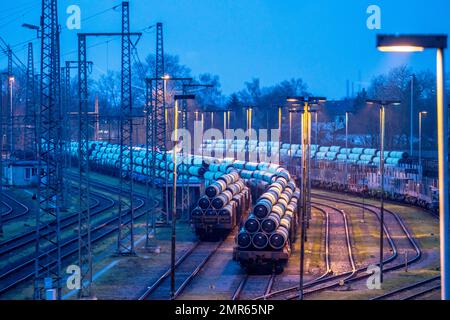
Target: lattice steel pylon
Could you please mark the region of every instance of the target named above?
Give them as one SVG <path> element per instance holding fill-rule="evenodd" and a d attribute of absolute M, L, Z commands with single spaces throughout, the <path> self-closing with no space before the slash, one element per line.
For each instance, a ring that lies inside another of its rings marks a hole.
<path fill-rule="evenodd" d="M 153 166 L 156 170 L 156 156 L 158 152 L 161 157 L 161 161 L 165 164 L 163 180 L 163 186 L 165 189 L 165 197 L 161 196 L 163 216 L 167 223 L 169 207 L 168 180 L 167 145 L 167 125 L 165 117 L 166 117 L 166 106 L 165 79 L 164 81 L 165 73 L 164 44 L 163 39 L 163 23 L 157 23 L 156 40 L 155 78 L 152 96 L 154 97 L 153 102 L 153 120 L 154 126 L 153 147 L 155 151 L 153 155 L 154 161 Z M 164 193 L 163 189 L 161 189 L 162 196 Z"/>
<path fill-rule="evenodd" d="M 119 217 L 118 221 L 118 237 L 117 246 L 119 254 L 134 254 L 134 226 L 133 181 L 132 172 L 133 174 L 133 133 L 132 112 L 131 71 L 132 67 L 131 62 L 132 47 L 130 29 L 129 2 L 122 2 L 122 3 L 122 48 L 121 53 L 122 57 L 121 78 L 121 96 L 120 119 L 120 157 L 119 161 L 120 169 Z"/>
<path fill-rule="evenodd" d="M 29 157 L 33 160 L 37 158 L 36 139 L 36 100 L 34 63 L 33 44 L 30 42 L 28 45 L 27 61 L 26 82 L 26 109 L 25 118 L 24 143 L 23 147 L 24 155 L 24 159 Z"/>
<path fill-rule="evenodd" d="M 67 124 L 62 126 L 62 131 L 63 165 L 63 179 L 66 177 L 65 172 L 69 167 L 69 161 L 70 155 L 69 150 L 69 138 L 68 133 L 69 129 L 69 125 L 67 113 L 67 91 L 68 93 L 66 74 L 66 68 L 61 66 L 60 71 L 60 79 L 61 105 L 62 123 Z M 68 207 L 68 198 L 69 190 L 71 186 L 68 181 L 64 181 L 63 186 L 63 207 L 66 208 Z"/>
<path fill-rule="evenodd" d="M 88 103 L 87 63 L 86 54 L 86 35 L 78 34 L 78 71 L 79 106 L 78 113 L 78 143 L 79 163 L 78 161 L 79 177 L 78 185 L 79 195 L 78 244 L 79 244 L 78 253 L 78 259 L 80 270 L 80 289 L 78 292 L 78 298 L 86 298 L 91 296 L 92 270 L 91 226 L 90 197 L 89 170 L 89 126 Z"/>
<path fill-rule="evenodd" d="M 151 116 L 147 119 L 151 125 L 147 127 L 147 139 L 150 139 L 152 152 L 151 167 L 150 177 L 154 183 L 158 180 L 163 180 L 157 196 L 158 204 L 158 208 L 152 209 L 152 217 L 154 217 L 155 210 L 159 208 L 158 212 L 162 212 L 163 219 L 167 222 L 167 218 L 169 205 L 168 200 L 168 166 L 166 154 L 167 148 L 167 131 L 165 117 L 166 111 L 164 75 L 165 77 L 164 54 L 163 31 L 163 27 L 162 23 L 157 23 L 156 29 L 155 79 L 150 80 L 151 90 L 147 92 L 147 101 L 151 106 Z M 157 159 L 165 164 L 163 176 L 156 177 L 156 169 Z M 153 236 L 147 232 L 147 239 Z M 155 184 L 155 192 L 159 187 Z M 152 223 L 156 223 L 154 218 Z M 165 193 L 163 189 L 165 187 Z M 166 195 L 164 198 L 164 192 Z"/>
<path fill-rule="evenodd" d="M 36 214 L 36 244 L 34 299 L 43 299 L 45 289 L 47 299 L 61 299 L 61 250 L 60 227 L 60 208 L 62 193 L 62 185 L 61 162 L 62 158 L 61 139 L 61 122 L 59 80 L 59 29 L 57 11 L 57 0 L 42 0 L 41 33 L 41 67 L 40 104 L 38 128 L 38 154 L 39 182 L 38 193 L 39 209 Z"/>
<path fill-rule="evenodd" d="M 145 119 L 146 151 L 146 156 L 145 160 L 147 169 L 146 192 L 147 203 L 146 212 L 146 241 L 145 246 L 148 248 L 156 249 L 156 229 L 155 208 L 153 203 L 150 200 L 151 187 L 156 177 L 154 164 L 155 164 L 153 156 L 155 152 L 153 141 L 154 131 L 154 115 L 152 111 L 153 102 L 152 93 L 152 83 L 150 79 L 146 79 L 146 100 L 144 114 L 145 112 Z"/>
<path fill-rule="evenodd" d="M 71 86 L 71 69 L 79 69 L 79 61 L 65 61 L 65 66 L 61 68 L 61 101 L 62 119 L 63 123 L 68 125 L 62 126 L 63 148 L 64 146 L 63 159 L 63 168 L 66 170 L 72 166 L 69 148 L 72 135 L 69 116 L 72 103 Z M 71 186 L 68 181 L 63 184 L 63 196 L 64 207 L 68 207 L 68 196 Z M 90 68 L 93 62 L 89 61 L 85 65 Z M 86 47 L 82 50 L 86 53 Z M 84 40 L 87 36 L 83 34 Z M 81 43 L 85 45 L 86 40 Z M 83 73 L 87 75 L 87 70 Z M 81 95 L 80 97 L 79 104 L 81 100 Z M 80 53 L 80 47 L 78 51 Z M 85 86 L 87 89 L 87 84 Z"/>

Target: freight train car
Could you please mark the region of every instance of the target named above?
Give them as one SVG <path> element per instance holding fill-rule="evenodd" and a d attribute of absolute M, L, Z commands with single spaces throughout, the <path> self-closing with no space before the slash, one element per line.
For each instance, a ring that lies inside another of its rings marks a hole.
<path fill-rule="evenodd" d="M 225 236 L 241 222 L 242 217 L 246 215 L 251 206 L 251 198 L 249 189 L 236 170 L 223 175 L 205 189 L 205 194 L 198 201 L 197 207 L 191 212 L 192 222 L 196 233 L 201 240 L 214 240 L 218 237 Z"/>
<path fill-rule="evenodd" d="M 292 245 L 295 241 L 297 233 L 298 213 L 298 203 L 300 196 L 300 192 L 287 172 L 281 172 L 258 200 L 252 212 L 241 229 L 236 238 L 236 246 L 233 252 L 233 258 L 249 271 L 256 268 L 269 268 L 274 272 L 278 273 L 282 272 L 292 252 Z"/>

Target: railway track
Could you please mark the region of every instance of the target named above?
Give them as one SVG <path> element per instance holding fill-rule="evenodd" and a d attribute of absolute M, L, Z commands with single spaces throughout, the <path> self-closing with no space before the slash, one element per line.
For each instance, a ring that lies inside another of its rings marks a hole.
<path fill-rule="evenodd" d="M 7 204 L 6 202 L 2 201 L 1 204 L 1 211 L 2 217 L 3 219 L 7 218 L 9 214 L 13 211 L 12 207 Z M 6 210 L 3 209 L 6 208 Z"/>
<path fill-rule="evenodd" d="M 265 296 L 269 295 L 272 290 L 276 274 L 266 275 L 252 275 L 246 274 L 244 276 L 232 297 L 231 300 L 249 300 L 254 299 L 261 296 L 265 297 Z"/>
<path fill-rule="evenodd" d="M 17 250 L 22 249 L 26 246 L 34 243 L 36 239 L 36 233 L 35 228 L 29 228 L 31 229 L 18 235 L 10 238 L 1 242 L 0 243 L 0 258 L 5 258 L 4 256 L 9 254 Z M 78 213 L 75 213 L 61 218 L 61 231 L 68 228 L 72 227 L 78 223 Z M 106 198 L 103 198 L 107 204 L 102 206 L 99 210 L 95 210 L 92 214 L 94 216 L 113 206 L 114 202 L 113 201 L 112 206 L 108 204 L 111 200 Z M 100 206 L 101 202 L 97 199 L 93 199 L 95 203 L 91 206 L 91 210 Z M 46 232 L 45 235 L 49 235 Z M 98 197 L 102 196 L 96 195 Z"/>
<path fill-rule="evenodd" d="M 313 207 L 321 212 L 325 217 L 326 225 L 325 256 L 326 270 L 324 274 L 315 279 L 305 283 L 303 288 L 304 290 L 303 294 L 305 295 L 327 289 L 335 285 L 348 282 L 357 272 L 351 241 L 347 215 L 341 210 L 325 204 L 314 202 Z M 271 292 L 256 298 L 256 300 L 265 300 L 269 299 L 286 300 L 293 299 L 299 296 L 299 286 L 291 287 Z M 344 234 L 339 234 L 334 231 L 333 225 L 338 225 L 340 221 L 336 221 L 336 217 L 342 216 L 341 224 L 344 228 Z M 346 249 L 345 255 L 341 252 L 336 255 L 332 247 L 333 245 L 338 251 L 343 245 Z M 349 260 L 343 263 L 348 265 L 340 268 L 335 260 L 341 260 L 341 264 L 344 260 Z M 330 220 L 330 210 L 335 213 L 334 217 Z M 338 273 L 334 272 L 333 269 L 341 271 Z"/>
<path fill-rule="evenodd" d="M 317 210 L 323 215 L 324 219 L 324 229 L 325 233 L 324 242 L 324 251 L 325 253 L 324 258 L 325 268 L 325 272 L 314 280 L 314 282 L 318 283 L 322 281 L 329 276 L 331 272 L 330 253 L 329 246 L 330 248 L 330 221 L 328 212 L 316 206 L 311 206 Z M 264 300 L 272 298 L 282 299 L 283 294 L 290 294 L 294 291 L 298 290 L 298 287 L 292 287 L 285 289 L 274 291 L 272 291 L 276 279 L 276 275 L 273 275 L 273 278 L 269 280 L 267 287 L 263 294 L 253 299 L 258 300 Z M 246 277 L 244 277 L 239 286 L 236 290 L 232 297 L 232 300 L 237 300 L 240 298 L 242 289 L 246 282 Z"/>
<path fill-rule="evenodd" d="M 1 284 L 0 291 L 0 296 L 20 284 L 30 279 L 34 276 L 34 257 L 31 258 L 0 275 Z M 91 233 L 91 240 L 93 244 L 116 232 L 118 217 L 113 217 L 104 220 L 92 228 Z M 78 251 L 78 237 L 73 237 L 63 242 L 61 246 L 61 257 L 62 261 L 69 259 Z M 138 219 L 144 215 L 145 211 L 141 210 L 145 205 L 145 198 L 138 195 L 136 195 L 136 202 L 134 219 Z M 118 188 L 108 186 L 108 185 L 96 182 L 92 182 L 91 185 L 110 192 L 116 195 Z M 130 212 L 126 212 L 122 217 L 127 223 L 132 218 Z M 54 252 L 57 248 L 53 248 L 50 253 Z"/>
<path fill-rule="evenodd" d="M 23 216 L 29 213 L 29 207 L 15 199 L 15 198 L 11 196 L 8 193 L 4 192 L 3 192 L 2 198 L 3 196 L 3 203 L 7 208 L 6 212 L 2 212 L 2 219 L 3 223 L 5 223 L 13 220 Z"/>
<path fill-rule="evenodd" d="M 392 291 L 376 297 L 370 300 L 412 300 L 429 293 L 440 289 L 441 285 L 440 276 L 436 276 L 429 279 L 424 280 Z"/>
<path fill-rule="evenodd" d="M 217 243 L 213 242 L 198 242 L 191 248 L 184 253 L 175 263 L 175 289 L 174 296 L 171 298 L 171 270 L 170 268 L 153 283 L 137 300 L 167 300 L 176 299 L 184 290 L 221 246 L 224 242 L 223 240 Z"/>
<path fill-rule="evenodd" d="M 385 223 L 384 228 L 384 232 L 392 249 L 393 254 L 388 258 L 384 260 L 385 267 L 383 272 L 390 272 L 404 267 L 405 261 L 397 263 L 399 255 L 397 247 L 393 240 L 393 237 L 397 239 L 398 235 L 392 236 Z M 408 264 L 416 263 L 421 257 L 421 251 L 416 242 L 400 217 L 394 212 L 385 209 L 385 213 L 388 213 L 396 222 L 398 226 L 415 252 L 415 255 L 407 260 Z M 358 202 L 323 196 L 312 195 L 315 197 L 324 200 L 332 201 L 334 203 L 341 203 L 351 205 L 362 208 L 363 207 L 369 212 L 374 213 L 379 219 L 379 211 L 377 207 L 371 205 L 363 204 Z M 341 281 L 336 281 L 338 277 L 333 276 L 326 279 L 327 280 L 331 280 L 332 282 L 323 287 L 315 287 L 314 283 L 305 284 L 305 288 L 314 287 L 314 288 L 304 293 L 306 295 L 329 289 L 335 288 L 341 285 Z M 356 275 L 346 281 L 348 283 L 363 280 L 370 276 L 372 274 L 367 273 L 367 266 L 356 269 Z M 294 294 L 286 298 L 288 299 L 293 299 L 298 298 L 298 294 Z"/>
<path fill-rule="evenodd" d="M 304 284 L 304 294 L 305 296 L 322 291 L 339 287 L 344 283 L 350 283 L 354 281 L 365 279 L 371 275 L 366 273 L 367 269 L 367 266 L 365 266 L 351 271 L 345 272 L 339 275 L 326 275 L 311 281 Z M 274 291 L 265 296 L 258 297 L 257 300 L 266 299 L 289 300 L 298 298 L 299 286 L 296 286 Z M 387 264 L 398 258 L 398 251 L 395 243 L 389 229 L 384 225 L 384 232 L 392 251 L 392 255 L 384 259 L 384 263 Z M 404 267 L 403 262 L 386 268 L 385 271 L 389 271 Z M 374 209 L 366 208 L 368 212 L 372 213 L 379 217 L 378 213 Z M 328 205 L 327 206 L 335 209 L 341 211 L 341 210 Z M 333 199 L 334 202 L 338 202 L 339 199 Z"/>
<path fill-rule="evenodd" d="M 329 230 L 329 241 L 332 245 L 329 244 L 329 260 L 331 260 L 329 273 L 337 275 L 349 272 L 345 270 L 352 269 L 349 278 L 355 274 L 356 270 L 356 265 L 353 252 L 351 239 L 347 215 L 344 211 L 322 203 L 312 202 L 315 208 L 319 210 L 324 211 L 327 217 L 328 228 L 331 229 L 331 233 Z M 341 225 L 344 225 L 344 234 L 340 233 L 340 228 L 336 227 Z M 342 267 L 336 263 L 340 260 L 342 265 L 343 260 L 348 260 Z M 341 247 L 345 247 L 345 253 L 338 252 Z M 330 210 L 338 214 L 333 214 L 331 219 L 330 216 Z"/>
<path fill-rule="evenodd" d="M 394 265 L 396 268 L 404 266 L 405 262 L 409 264 L 417 262 L 421 258 L 422 252 L 414 238 L 399 215 L 392 211 L 385 208 L 384 210 L 385 214 L 384 218 L 385 226 L 388 225 L 390 230 L 396 240 L 397 243 L 402 242 L 403 246 L 401 246 L 402 249 L 398 250 L 397 257 L 408 257 L 398 267 L 395 263 L 396 261 L 392 260 L 387 263 L 387 267 Z M 378 219 L 380 219 L 380 209 L 373 205 L 360 203 L 360 202 L 318 195 L 314 195 L 314 197 L 326 200 L 349 205 L 365 209 L 366 210 L 377 215 Z M 409 254 L 413 251 L 413 255 Z"/>

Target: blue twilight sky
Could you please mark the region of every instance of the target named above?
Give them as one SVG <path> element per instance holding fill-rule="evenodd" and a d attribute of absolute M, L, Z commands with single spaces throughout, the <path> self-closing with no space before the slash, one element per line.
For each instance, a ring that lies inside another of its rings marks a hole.
<path fill-rule="evenodd" d="M 181 62 L 191 68 L 193 75 L 209 72 L 220 76 L 223 92 L 229 94 L 242 88 L 244 83 L 255 77 L 260 78 L 262 86 L 268 86 L 293 77 L 301 77 L 306 81 L 311 92 L 331 98 L 340 98 L 346 96 L 346 81 L 354 82 L 355 90 L 366 85 L 374 75 L 385 72 L 394 66 L 407 63 L 417 70 L 434 70 L 435 60 L 433 51 L 417 54 L 388 54 L 376 52 L 375 37 L 377 33 L 450 33 L 450 1 L 444 0 L 280 0 L 130 0 L 132 28 L 137 31 L 159 22 L 164 22 L 165 52 L 179 55 Z M 25 62 L 26 41 L 33 38 L 33 32 L 19 27 L 23 22 L 39 24 L 40 0 L 16 0 L 0 2 L 0 35 L 11 44 L 19 57 Z M 69 5 L 75 4 L 80 6 L 83 19 L 90 18 L 82 22 L 82 32 L 103 31 L 107 32 L 120 31 L 120 11 L 106 10 L 121 2 L 110 0 L 59 0 L 60 22 L 64 27 L 68 16 L 65 11 Z M 119 40 L 90 39 L 88 57 L 95 62 L 94 77 L 120 66 Z M 62 35 L 62 60 L 76 60 L 76 30 L 71 31 L 64 29 Z M 366 26 L 368 5 L 377 4 L 381 9 L 381 30 L 369 30 Z M 138 48 L 141 59 L 155 48 L 155 31 L 146 32 Z M 0 68 L 6 67 L 6 60 L 3 54 L 0 58 Z"/>

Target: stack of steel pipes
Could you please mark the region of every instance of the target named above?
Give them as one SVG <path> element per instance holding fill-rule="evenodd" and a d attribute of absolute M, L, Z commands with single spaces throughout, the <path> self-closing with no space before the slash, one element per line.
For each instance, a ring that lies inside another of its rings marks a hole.
<path fill-rule="evenodd" d="M 253 210 L 237 237 L 237 244 L 240 249 L 247 250 L 280 250 L 291 243 L 295 238 L 297 223 L 297 206 L 300 193 L 293 180 L 289 180 L 283 175 L 279 175 L 258 200 Z"/>
<path fill-rule="evenodd" d="M 231 220 L 242 213 L 247 211 L 250 206 L 250 192 L 243 179 L 239 175 L 237 171 L 233 171 L 222 175 L 213 183 L 208 186 L 205 190 L 205 195 L 198 200 L 198 205 L 192 212 L 193 219 L 206 216 L 211 217 L 229 217 Z"/>

